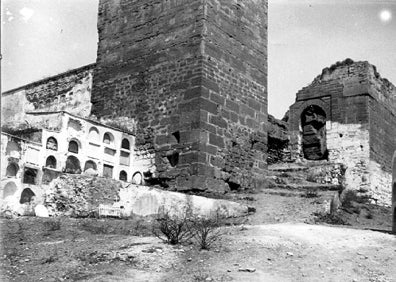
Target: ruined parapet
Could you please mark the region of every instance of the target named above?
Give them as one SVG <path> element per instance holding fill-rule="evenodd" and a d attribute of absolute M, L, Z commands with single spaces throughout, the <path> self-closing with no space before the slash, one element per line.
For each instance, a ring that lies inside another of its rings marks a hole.
<path fill-rule="evenodd" d="M 291 161 L 290 141 L 290 137 L 289 132 L 288 123 L 282 120 L 279 120 L 272 116 L 268 114 L 268 154 L 267 161 L 269 165 L 279 162 L 287 162 Z"/>
<path fill-rule="evenodd" d="M 27 112 L 39 112 L 66 111 L 84 117 L 89 117 L 91 110 L 91 102 L 92 74 L 94 65 L 89 65 L 75 69 L 53 76 L 2 93 L 2 124 L 11 127 L 18 127 L 27 122 L 30 122 L 29 116 L 26 115 Z"/>
<path fill-rule="evenodd" d="M 308 86 L 297 92 L 296 102 L 290 107 L 290 116 L 289 121 L 293 159 L 325 160 L 346 164 L 346 188 L 358 191 L 360 195 L 381 204 L 390 205 L 390 196 L 389 185 L 391 174 L 391 156 L 396 148 L 396 88 L 387 80 L 380 77 L 375 67 L 367 62 L 355 62 L 348 59 L 323 70 L 321 74 Z"/>
<path fill-rule="evenodd" d="M 252 189 L 262 180 L 266 170 L 267 138 L 266 130 L 267 120 L 267 0 L 238 1 L 234 0 L 209 1 L 157 1 L 101 0 L 99 4 L 99 15 L 98 24 L 99 38 L 97 62 L 94 73 L 92 102 L 94 116 L 107 118 L 128 117 L 136 121 L 136 153 L 155 163 L 155 169 L 150 172 L 151 181 L 169 189 L 223 192 L 232 189 Z"/>

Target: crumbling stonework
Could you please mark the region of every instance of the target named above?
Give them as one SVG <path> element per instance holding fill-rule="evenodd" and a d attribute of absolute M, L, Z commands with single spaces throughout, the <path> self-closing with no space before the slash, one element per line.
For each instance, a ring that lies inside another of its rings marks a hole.
<path fill-rule="evenodd" d="M 45 203 L 50 215 L 54 216 L 63 215 L 75 217 L 98 216 L 98 208 L 100 204 L 108 205 L 113 203 L 119 201 L 119 192 L 122 187 L 123 183 L 115 180 L 101 177 L 94 177 L 79 175 L 62 175 L 59 178 L 52 182 L 46 192 L 45 199 Z"/>
<path fill-rule="evenodd" d="M 326 69 L 308 86 L 299 91 L 295 102 L 290 108 L 290 116 L 289 121 L 293 159 L 322 159 L 345 164 L 347 168 L 345 174 L 347 188 L 357 190 L 360 195 L 371 199 L 381 204 L 390 205 L 390 192 L 389 185 L 391 177 L 391 156 L 396 147 L 396 87 L 378 74 L 375 67 L 367 62 L 356 62 L 348 59 Z"/>
<path fill-rule="evenodd" d="M 235 0 L 153 1 L 101 0 L 99 6 L 99 17 L 98 24 L 99 38 L 97 62 L 94 74 L 92 102 L 94 116 L 110 118 L 120 116 L 135 119 L 137 127 L 137 153 L 152 159 L 156 164 L 151 174 L 152 181 L 166 187 L 191 190 L 206 190 L 220 192 L 230 189 L 253 188 L 262 180 L 266 169 L 267 140 L 266 135 L 267 113 L 267 0 Z"/>
<path fill-rule="evenodd" d="M 267 161 L 268 165 L 280 162 L 291 162 L 290 140 L 288 124 L 287 121 L 279 120 L 268 114 L 268 156 Z"/>
<path fill-rule="evenodd" d="M 2 125 L 8 125 L 15 127 L 30 121 L 26 113 L 33 112 L 67 111 L 82 117 L 89 117 L 91 110 L 91 102 L 92 74 L 94 65 L 88 65 L 83 67 L 69 71 L 64 73 L 31 83 L 3 93 L 2 96 Z"/>

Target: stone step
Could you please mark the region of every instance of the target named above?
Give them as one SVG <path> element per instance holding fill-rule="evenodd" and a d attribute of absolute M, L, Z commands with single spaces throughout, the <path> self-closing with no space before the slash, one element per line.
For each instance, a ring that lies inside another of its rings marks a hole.
<path fill-rule="evenodd" d="M 338 184 L 327 184 L 311 183 L 299 184 L 291 183 L 289 184 L 276 184 L 275 187 L 271 187 L 273 188 L 277 188 L 291 190 L 296 190 L 305 191 L 309 190 L 328 191 L 340 191 L 342 188 L 342 186 Z"/>
<path fill-rule="evenodd" d="M 314 198 L 319 197 L 327 199 L 331 199 L 334 195 L 335 191 L 328 191 L 309 189 L 311 190 L 294 190 L 282 188 L 278 187 L 280 188 L 270 188 L 262 189 L 261 193 L 266 194 L 277 195 L 287 197 L 297 197 Z"/>

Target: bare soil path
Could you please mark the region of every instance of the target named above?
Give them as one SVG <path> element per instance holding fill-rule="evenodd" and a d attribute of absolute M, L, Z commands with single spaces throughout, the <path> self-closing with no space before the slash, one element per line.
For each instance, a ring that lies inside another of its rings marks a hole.
<path fill-rule="evenodd" d="M 252 195 L 237 195 L 238 198 L 257 208 L 256 213 L 246 218 L 236 220 L 245 224 L 241 225 L 224 227 L 224 236 L 208 251 L 200 251 L 196 245 L 172 246 L 166 244 L 151 235 L 150 226 L 153 219 L 147 218 L 133 220 L 52 218 L 48 219 L 30 217 L 11 219 L 0 219 L 1 231 L 0 281 L 130 281 L 242 281 L 354 281 L 387 282 L 396 281 L 396 236 L 389 234 L 391 217 L 388 209 L 376 208 L 370 210 L 370 217 L 365 209 L 355 214 L 347 214 L 350 227 L 310 224 L 315 222 L 313 213 L 323 210 L 323 204 L 328 197 L 309 198 L 300 196 L 295 197 L 261 193 Z M 383 230 L 382 232 L 360 229 L 355 228 L 371 228 Z"/>

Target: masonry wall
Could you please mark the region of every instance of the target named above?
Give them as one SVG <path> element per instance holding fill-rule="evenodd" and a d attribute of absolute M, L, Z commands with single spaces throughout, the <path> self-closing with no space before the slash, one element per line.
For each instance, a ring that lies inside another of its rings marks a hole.
<path fill-rule="evenodd" d="M 30 118 L 25 114 L 29 112 L 58 111 L 63 110 L 84 117 L 89 117 L 91 109 L 91 103 L 90 101 L 91 95 L 93 64 L 79 68 L 29 84 L 3 93 L 2 96 L 2 124 L 13 127 L 17 127 L 24 124 Z"/>
<path fill-rule="evenodd" d="M 99 19 L 98 23 L 99 37 L 97 66 L 95 70 L 92 101 L 94 115 L 106 117 L 126 116 L 137 123 L 137 150 L 154 160 L 155 168 L 152 172 L 153 181 L 165 187 L 183 189 L 223 191 L 233 187 L 250 188 L 254 186 L 253 173 L 257 180 L 265 169 L 266 136 L 265 129 L 267 108 L 266 91 L 266 48 L 267 6 L 265 1 L 208 1 L 204 0 L 188 1 L 129 1 L 101 0 L 99 7 Z"/>
<path fill-rule="evenodd" d="M 391 155 L 396 145 L 396 118 L 394 114 L 396 107 L 394 101 L 396 94 L 393 85 L 386 80 L 381 78 L 374 67 L 367 62 L 354 62 L 348 59 L 323 70 L 322 74 L 315 79 L 312 84 L 298 92 L 296 102 L 290 109 L 290 116 L 291 140 L 295 159 L 302 158 L 301 147 L 301 112 L 310 105 L 316 105 L 322 108 L 326 113 L 326 140 L 328 153 L 327 160 L 344 163 L 347 167 L 346 174 L 346 187 L 357 191 L 363 196 L 373 200 L 378 203 L 388 205 L 390 204 L 390 191 L 388 183 L 390 179 Z"/>

